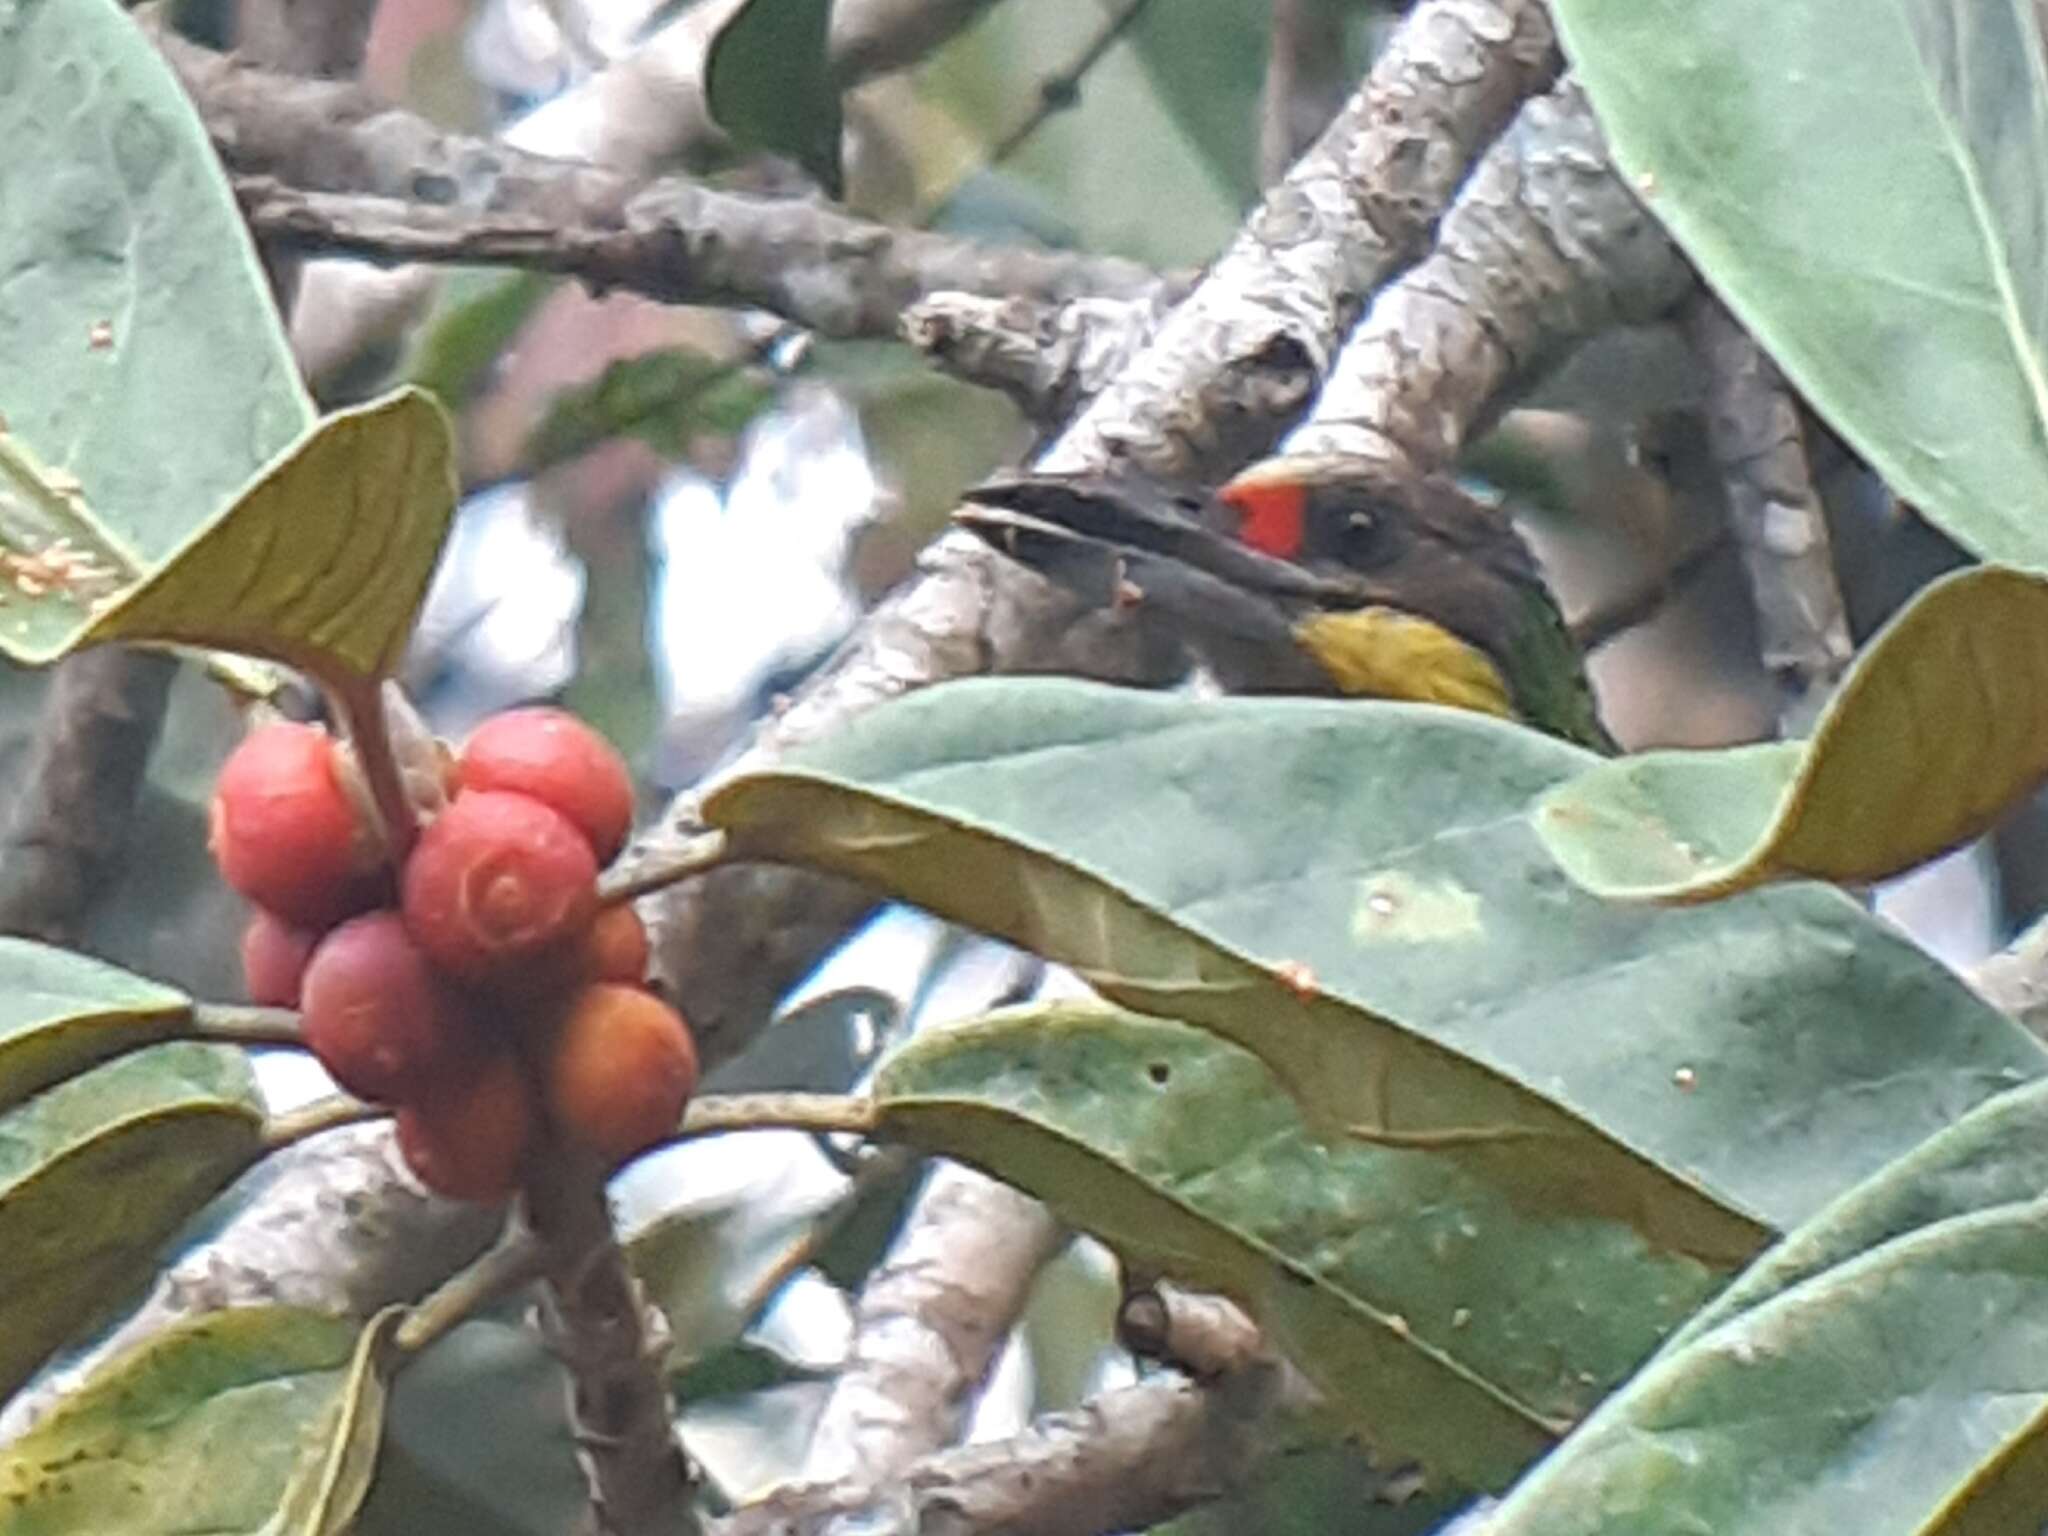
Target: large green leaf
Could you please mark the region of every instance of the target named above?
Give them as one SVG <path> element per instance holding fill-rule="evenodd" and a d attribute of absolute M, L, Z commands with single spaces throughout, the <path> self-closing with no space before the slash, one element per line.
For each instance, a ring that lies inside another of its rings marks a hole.
<path fill-rule="evenodd" d="M 287 1307 L 259 1307 L 205 1315 L 181 1323 L 108 1360 L 32 1430 L 0 1451 L 0 1536 L 185 1536 L 189 1533 L 254 1533 L 265 1530 L 300 1457 L 300 1436 L 315 1430 L 336 1400 L 359 1328 L 354 1321 Z"/>
<path fill-rule="evenodd" d="M 1318 1142 L 1289 1098 L 1254 1057 L 1199 1030 L 1095 1006 L 1063 1005 L 996 1015 L 983 1024 L 923 1036 L 885 1065 L 875 1084 L 880 1134 L 974 1163 L 1048 1201 L 1059 1214 L 1140 1265 L 1238 1298 L 1379 1451 L 1421 1458 L 1436 1474 L 1498 1487 L 1601 1399 L 1722 1281 L 1712 1269 L 1650 1247 L 1632 1227 L 1521 1204 L 1433 1152 Z"/>
<path fill-rule="evenodd" d="M 1535 817 L 1539 833 L 1567 872 L 1588 889 L 1611 899 L 1707 900 L 1775 879 L 1806 876 L 1845 882 L 1873 882 L 1925 861 L 1982 832 L 2048 774 L 2048 579 L 1997 566 L 1954 573 L 1929 587 L 1874 640 L 1827 709 L 1810 742 L 1651 753 L 1606 761 L 1546 793 Z"/>
<path fill-rule="evenodd" d="M 40 1363 L 147 1277 L 163 1241 L 262 1154 L 262 1121 L 247 1059 L 236 1049 L 175 1043 L 134 1052 L 61 1083 L 0 1117 L 0 1367 L 0 1398 L 18 1388 Z"/>
<path fill-rule="evenodd" d="M 191 1001 L 178 991 L 76 953 L 16 937 L 0 936 L 0 1110 L 8 1109 L 54 1083 L 125 1051 L 162 1039 L 190 1017 Z"/>
<path fill-rule="evenodd" d="M 1955 1217 L 1912 1231 L 1756 1306 L 1651 1366 L 1604 1406 L 1489 1517 L 1487 1536 L 1690 1536 L 1703 1531 L 1791 1536 L 2034 1531 L 2048 1515 L 2048 1492 L 1999 1477 L 2014 1461 L 2040 1463 L 2039 1430 L 2048 1400 L 2048 1201 L 2038 1200 Z M 2001 1523 L 1958 1523 L 1986 1477 L 1999 1483 Z"/>
<path fill-rule="evenodd" d="M 831 74 L 828 47 L 832 0 L 748 0 L 713 37 L 705 62 L 705 95 L 712 118 L 743 147 L 776 151 L 801 163 L 835 199 L 843 193 L 841 162 L 842 112 L 838 86 Z"/>
<path fill-rule="evenodd" d="M 1177 698 L 1061 681 L 982 681 L 940 686 L 887 705 L 778 767 L 733 778 L 707 797 L 705 815 L 730 831 L 736 852 L 834 869 L 1071 965 L 1117 1003 L 1212 1028 L 1261 1056 L 1323 1128 L 1436 1149 L 1552 1211 L 1624 1216 L 1677 1250 L 1719 1260 L 1747 1257 L 1770 1227 L 1787 1227 L 1987 1096 L 2043 1071 L 2042 1047 L 1892 931 L 1831 890 L 1801 886 L 1685 911 L 1619 907 L 1580 893 L 1558 872 L 1527 819 L 1533 798 L 1593 762 L 1591 753 L 1469 713 L 1387 703 Z"/>
<path fill-rule="evenodd" d="M 1716 289 L 1830 423 L 1904 495 L 1959 542 L 1985 558 L 2032 566 L 2048 565 L 2048 289 L 2042 285 L 2042 232 L 2048 225 L 2048 102 L 2038 10 L 2013 0 L 1810 0 L 1794 5 L 1771 0 L 1556 0 L 1561 38 L 1609 136 L 1616 161 Z"/>
<path fill-rule="evenodd" d="M 253 249 L 202 126 L 156 50 L 111 0 L 65 0 L 0 10 L 0 230 L 0 516 L 0 651 L 20 656 L 57 654 L 87 623 L 90 604 L 156 567 L 227 503 L 251 474 L 300 435 L 312 417 Z"/>
<path fill-rule="evenodd" d="M 266 1531 L 266 1536 L 349 1536 L 377 1472 L 392 1378 L 404 1357 L 394 1344 L 394 1336 L 408 1309 L 393 1305 L 363 1325 L 344 1377 L 333 1393 L 327 1410 L 302 1438 L 299 1457 Z"/>

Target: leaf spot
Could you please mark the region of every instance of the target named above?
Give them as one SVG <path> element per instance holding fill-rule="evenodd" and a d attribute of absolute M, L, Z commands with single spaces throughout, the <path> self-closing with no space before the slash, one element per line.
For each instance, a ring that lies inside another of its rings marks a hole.
<path fill-rule="evenodd" d="M 1351 924 L 1351 937 L 1358 943 L 1430 943 L 1481 937 L 1480 900 L 1476 893 L 1448 877 L 1419 879 L 1403 871 L 1385 871 L 1369 877 L 1360 884 Z"/>

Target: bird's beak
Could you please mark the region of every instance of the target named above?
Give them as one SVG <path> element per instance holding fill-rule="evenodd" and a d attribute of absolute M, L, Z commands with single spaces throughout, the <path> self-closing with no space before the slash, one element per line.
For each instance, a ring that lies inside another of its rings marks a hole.
<path fill-rule="evenodd" d="M 1217 504 L 1193 509 L 1167 496 L 1080 477 L 1026 476 L 976 487 L 955 519 L 1023 562 L 1049 570 L 1076 557 L 1076 545 L 1123 555 L 1127 563 L 1156 571 L 1164 564 L 1179 564 L 1246 591 L 1328 603 L 1356 600 L 1356 583 L 1318 576 L 1289 561 L 1269 556 L 1203 520 L 1204 511 L 1220 522 L 1235 515 Z"/>

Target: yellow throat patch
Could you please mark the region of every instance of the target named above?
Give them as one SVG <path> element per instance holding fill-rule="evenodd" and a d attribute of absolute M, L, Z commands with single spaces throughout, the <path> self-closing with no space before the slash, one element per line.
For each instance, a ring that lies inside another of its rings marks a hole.
<path fill-rule="evenodd" d="M 1511 719 L 1516 716 L 1503 676 L 1485 654 L 1428 619 L 1387 607 L 1369 607 L 1344 613 L 1317 613 L 1295 628 L 1296 637 L 1345 694 L 1456 706 Z"/>

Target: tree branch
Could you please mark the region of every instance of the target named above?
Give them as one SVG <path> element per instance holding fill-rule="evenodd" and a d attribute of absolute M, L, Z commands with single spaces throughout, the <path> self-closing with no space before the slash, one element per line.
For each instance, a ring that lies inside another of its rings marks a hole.
<path fill-rule="evenodd" d="M 1718 300 L 1702 290 L 1686 307 L 1686 332 L 1705 366 L 1708 382 L 1706 421 L 1710 446 L 1722 476 L 1731 527 L 1747 573 L 1757 617 L 1761 659 L 1779 687 L 1781 734 L 1804 735 L 1854 656 L 1823 506 L 1810 475 L 1797 404 L 1775 365 Z"/>
<path fill-rule="evenodd" d="M 971 1169 L 943 1161 L 933 1169 L 884 1261 L 867 1279 L 856 1305 L 854 1345 L 813 1433 L 805 1465 L 808 1480 L 879 1479 L 902 1471 L 917 1459 L 954 1443 L 1042 1267 L 1065 1244 L 1066 1234 L 1040 1203 Z"/>
<path fill-rule="evenodd" d="M 1080 298 L 1057 304 L 1015 296 L 996 298 L 970 293 L 940 291 L 907 309 L 900 328 L 903 338 L 943 371 L 964 381 L 1002 391 L 1041 429 L 1060 426 L 1130 364 L 1156 332 L 1173 305 L 1186 295 L 1188 282 L 1170 274 L 1149 295 L 1137 298 Z"/>
<path fill-rule="evenodd" d="M 1482 159 L 1443 222 L 1431 255 L 1382 291 L 1344 348 L 1310 416 L 1287 437 L 1288 450 L 1344 452 L 1412 474 L 1446 469 L 1477 431 L 1504 410 L 1512 389 L 1534 380 L 1578 343 L 1614 325 L 1655 318 L 1683 297 L 1694 281 L 1689 264 L 1610 167 L 1603 136 L 1579 88 L 1569 80 L 1523 108 L 1512 126 Z"/>

